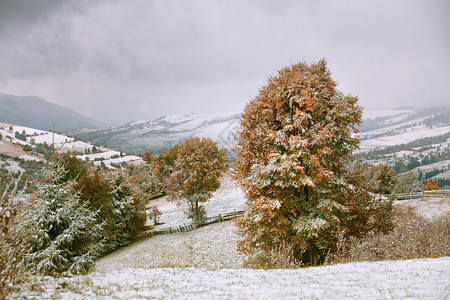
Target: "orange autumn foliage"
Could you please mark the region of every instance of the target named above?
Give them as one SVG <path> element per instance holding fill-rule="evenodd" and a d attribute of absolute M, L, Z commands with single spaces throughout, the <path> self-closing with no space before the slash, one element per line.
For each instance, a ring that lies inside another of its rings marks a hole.
<path fill-rule="evenodd" d="M 358 106 L 356 97 L 344 95 L 336 89 L 336 83 L 332 78 L 324 59 L 314 64 L 299 63 L 282 69 L 263 86 L 256 97 L 248 103 L 242 115 L 237 142 L 237 173 L 235 178 L 246 193 L 246 214 L 237 222 L 240 232 L 246 237 L 238 244 L 238 250 L 247 257 L 247 266 L 268 266 L 267 254 L 283 245 L 289 245 L 293 259 L 316 265 L 321 256 L 321 251 L 333 248 L 338 231 L 357 235 L 357 228 L 367 226 L 369 215 L 354 219 L 354 215 L 364 210 L 356 207 L 355 201 L 369 201 L 370 197 L 366 191 L 347 182 L 346 164 L 350 159 L 351 152 L 358 149 L 359 139 L 351 134 L 357 131 L 357 125 L 361 122 L 362 108 Z M 353 225 L 343 226 L 344 221 Z"/>
<path fill-rule="evenodd" d="M 440 190 L 439 184 L 438 182 L 434 182 L 430 180 L 426 182 L 423 187 L 422 190 L 427 191 L 436 190 Z"/>

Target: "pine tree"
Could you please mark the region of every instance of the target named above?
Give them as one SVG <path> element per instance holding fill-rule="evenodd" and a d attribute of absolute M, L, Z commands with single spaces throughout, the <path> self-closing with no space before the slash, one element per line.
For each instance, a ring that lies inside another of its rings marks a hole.
<path fill-rule="evenodd" d="M 344 95 L 336 89 L 336 83 L 332 79 L 324 59 L 314 64 L 299 63 L 282 69 L 261 88 L 258 95 L 247 105 L 242 116 L 237 142 L 238 148 L 236 181 L 243 187 L 247 198 L 245 215 L 238 221 L 239 230 L 246 236 L 238 245 L 240 252 L 247 255 L 247 265 L 264 266 L 268 264 L 267 257 L 272 250 L 288 244 L 293 258 L 304 263 L 316 264 L 321 256 L 321 250 L 331 249 L 335 243 L 337 234 L 344 229 L 341 221 L 350 215 L 351 210 L 348 202 L 354 201 L 351 194 L 352 190 L 346 180 L 345 166 L 353 150 L 358 149 L 359 140 L 351 134 L 358 131 L 356 127 L 361 122 L 362 110 L 357 104 L 357 98 Z"/>
<path fill-rule="evenodd" d="M 389 194 L 393 191 L 395 186 L 397 182 L 397 178 L 394 169 L 386 165 L 380 164 L 371 168 L 373 173 L 372 178 L 369 184 L 369 188 L 371 192 L 382 194 Z"/>
<path fill-rule="evenodd" d="M 86 168 L 81 160 L 76 157 L 69 154 L 68 153 L 60 163 L 63 167 L 64 165 L 65 173 L 61 178 L 62 181 L 77 180 L 78 180 L 87 172 Z"/>
<path fill-rule="evenodd" d="M 74 192 L 73 182 L 65 182 L 61 183 L 61 179 L 64 175 L 64 168 L 60 166 L 51 171 L 47 170 L 45 176 L 45 181 L 39 187 L 23 217 L 24 221 L 22 224 L 24 232 L 33 232 L 28 237 L 27 245 L 29 245 L 25 261 L 28 268 L 39 273 L 52 274 L 68 271 L 75 273 L 86 272 L 97 255 L 101 226 L 95 223 L 97 214 L 88 209 L 86 205 L 82 203 L 78 194 Z"/>
<path fill-rule="evenodd" d="M 128 182 L 127 174 L 122 171 L 113 171 L 106 174 L 105 178 L 109 185 L 108 192 L 109 190 L 108 196 L 110 203 L 110 216 L 114 221 L 110 229 L 112 237 L 110 247 L 114 248 L 128 244 L 133 236 L 135 234 L 141 230 L 145 224 L 147 217 L 145 210 L 146 200 L 134 195 L 132 188 Z"/>
<path fill-rule="evenodd" d="M 176 158 L 173 163 L 174 164 L 169 183 L 168 190 L 169 196 L 171 200 L 183 201 L 188 204 L 188 217 L 192 219 L 194 226 L 202 225 L 206 212 L 200 204 L 208 201 L 214 191 L 220 187 L 220 178 L 227 169 L 226 158 L 227 153 L 223 150 L 218 150 L 217 143 L 209 139 L 195 137 L 186 141 L 174 150 L 168 152 L 176 152 Z"/>

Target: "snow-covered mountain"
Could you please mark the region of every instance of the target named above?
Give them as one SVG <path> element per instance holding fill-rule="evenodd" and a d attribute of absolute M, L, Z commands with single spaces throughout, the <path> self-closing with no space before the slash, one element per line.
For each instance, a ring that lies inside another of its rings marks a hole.
<path fill-rule="evenodd" d="M 152 121 L 136 121 L 128 123 L 118 127 L 114 127 L 99 129 L 94 129 L 90 128 L 78 130 L 74 130 L 67 132 L 68 135 L 78 137 L 87 140 L 119 150 L 131 153 L 142 153 L 146 151 L 151 151 L 154 153 L 158 153 L 168 149 L 172 146 L 183 142 L 187 139 L 194 136 L 210 138 L 218 142 L 219 146 L 230 149 L 232 148 L 235 138 L 236 127 L 241 113 L 228 112 L 223 113 L 216 113 L 208 115 L 203 114 L 171 115 L 165 116 Z"/>
<path fill-rule="evenodd" d="M 371 163 L 386 163 L 396 168 L 397 173 L 413 170 L 431 175 L 449 178 L 450 160 L 450 107 L 435 107 L 424 109 L 412 109 L 408 108 L 381 111 L 365 110 L 363 120 L 358 135 L 361 141 L 361 150 L 356 154 Z M 216 113 L 211 115 L 197 114 L 165 116 L 152 121 L 137 121 L 128 123 L 118 127 L 95 129 L 90 128 L 70 131 L 68 135 L 82 138 L 118 150 L 130 153 L 141 153 L 148 151 L 159 153 L 193 136 L 208 137 L 218 142 L 219 146 L 232 150 L 241 113 Z"/>
<path fill-rule="evenodd" d="M 91 118 L 85 116 L 79 113 L 62 106 L 49 102 L 35 96 L 29 96 L 21 97 L 0 93 L 0 122 L 15 124 L 43 130 L 47 130 L 52 129 L 54 125 L 56 131 L 63 131 L 71 129 L 90 126 L 99 127 L 105 126 L 103 124 Z"/>

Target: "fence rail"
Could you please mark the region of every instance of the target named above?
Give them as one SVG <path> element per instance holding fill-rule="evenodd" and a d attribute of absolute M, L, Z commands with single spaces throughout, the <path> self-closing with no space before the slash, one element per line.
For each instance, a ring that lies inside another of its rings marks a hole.
<path fill-rule="evenodd" d="M 387 197 L 393 197 L 397 200 L 407 200 L 414 199 L 431 197 L 442 196 L 450 196 L 450 190 L 432 190 L 430 191 L 421 191 L 406 193 L 402 193 L 390 195 L 384 195 Z"/>
<path fill-rule="evenodd" d="M 180 233 L 193 230 L 194 228 L 192 224 L 183 224 L 178 226 L 160 229 L 149 230 L 142 233 L 133 238 L 133 241 L 138 241 L 150 237 L 159 235 L 172 234 Z M 204 225 L 220 222 L 233 219 L 239 216 L 244 214 L 244 211 L 233 211 L 233 212 L 222 214 L 217 215 L 219 216 L 214 216 L 205 218 L 205 222 Z"/>

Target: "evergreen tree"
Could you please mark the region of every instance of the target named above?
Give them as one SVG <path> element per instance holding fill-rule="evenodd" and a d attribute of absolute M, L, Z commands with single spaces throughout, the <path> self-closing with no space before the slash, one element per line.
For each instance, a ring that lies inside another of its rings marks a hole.
<path fill-rule="evenodd" d="M 97 224 L 102 224 L 102 229 L 101 234 L 104 239 L 101 249 L 101 254 L 105 254 L 121 246 L 128 244 L 136 233 L 141 231 L 147 219 L 146 210 L 147 198 L 142 196 L 136 189 L 129 176 L 123 171 L 114 171 L 106 173 L 97 170 L 97 172 L 85 174 L 78 182 L 76 189 L 80 191 L 80 196 L 83 202 L 87 204 L 92 210 L 98 211 L 96 220 Z"/>
<path fill-rule="evenodd" d="M 397 178 L 394 169 L 386 165 L 381 164 L 373 167 L 373 175 L 370 183 L 369 184 L 369 190 L 372 192 L 382 194 L 388 194 L 392 193 L 397 182 Z"/>
<path fill-rule="evenodd" d="M 21 225 L 24 232 L 35 232 L 28 236 L 27 245 L 29 245 L 25 261 L 26 266 L 30 269 L 39 273 L 52 274 L 68 271 L 75 273 L 86 272 L 98 254 L 99 233 L 102 227 L 96 223 L 96 213 L 88 209 L 86 205 L 81 202 L 78 194 L 73 192 L 73 182 L 65 182 L 61 183 L 61 179 L 64 175 L 64 168 L 60 166 L 51 171 L 46 171 L 45 180 L 39 187 L 31 201 L 30 207 L 24 214 L 24 221 Z"/>
<path fill-rule="evenodd" d="M 143 228 L 147 219 L 147 216 L 145 211 L 146 199 L 139 197 L 133 193 L 133 189 L 128 182 L 127 174 L 122 171 L 110 171 L 105 177 L 105 178 L 109 185 L 108 190 L 108 196 L 110 203 L 110 216 L 114 221 L 110 229 L 112 238 L 110 247 L 122 246 L 128 244 L 133 236 Z"/>
<path fill-rule="evenodd" d="M 344 95 L 338 91 L 324 60 L 314 64 L 299 63 L 281 70 L 262 87 L 255 99 L 249 102 L 242 115 L 237 143 L 238 149 L 236 181 L 243 187 L 247 198 L 245 215 L 238 221 L 239 230 L 246 236 L 238 245 L 240 252 L 247 255 L 247 265 L 264 266 L 271 263 L 267 261 L 268 253 L 284 245 L 288 245 L 293 258 L 304 263 L 316 264 L 321 256 L 321 251 L 334 247 L 338 233 L 342 231 L 350 232 L 342 220 L 351 217 L 351 201 L 369 201 L 370 197 L 362 190 L 357 199 L 346 177 L 345 165 L 350 159 L 352 151 L 358 149 L 359 140 L 352 136 L 352 132 L 357 132 L 357 125 L 361 123 L 362 109 L 357 104 L 357 98 Z"/>
<path fill-rule="evenodd" d="M 63 167 L 64 165 L 65 172 L 61 179 L 63 181 L 75 180 L 79 180 L 87 171 L 85 166 L 84 165 L 83 161 L 82 161 L 76 157 L 69 154 L 68 153 L 60 163 Z"/>

